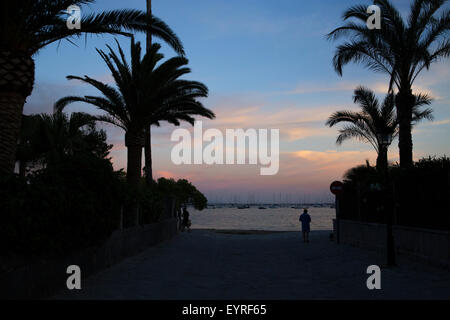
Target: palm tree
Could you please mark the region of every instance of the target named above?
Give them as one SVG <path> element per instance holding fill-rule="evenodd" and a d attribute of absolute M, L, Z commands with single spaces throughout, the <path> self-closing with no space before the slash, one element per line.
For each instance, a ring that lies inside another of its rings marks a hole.
<path fill-rule="evenodd" d="M 41 123 L 40 130 L 38 133 L 38 138 L 41 145 L 41 150 L 45 150 L 45 159 L 47 163 L 59 162 L 67 156 L 73 156 L 79 153 L 88 153 L 97 157 L 102 158 L 106 157 L 110 148 L 104 141 L 106 140 L 106 133 L 102 130 L 98 131 L 96 128 L 96 118 L 86 113 L 79 112 L 75 112 L 69 115 L 62 112 L 57 111 L 52 114 L 42 114 L 38 116 Z"/>
<path fill-rule="evenodd" d="M 144 155 L 145 167 L 144 165 L 145 176 L 147 184 L 151 184 L 153 181 L 152 163 L 151 144 L 151 128 L 146 126 L 145 131 L 145 138 Z M 147 31 L 146 38 L 146 48 L 147 54 L 151 50 L 152 42 L 152 35 L 150 31 Z M 147 15 L 152 16 L 152 0 L 146 0 Z"/>
<path fill-rule="evenodd" d="M 367 5 L 357 5 L 350 8 L 344 13 L 343 18 L 346 21 L 353 18 L 356 22 L 350 21 L 328 34 L 329 39 L 336 39 L 346 36 L 351 40 L 338 46 L 333 61 L 334 67 L 338 74 L 342 75 L 344 65 L 350 62 L 361 63 L 373 71 L 387 73 L 390 78 L 389 89 L 393 90 L 395 86 L 397 90 L 396 105 L 399 122 L 399 137 L 400 163 L 402 167 L 410 167 L 413 163 L 413 147 L 411 129 L 413 117 L 413 108 L 415 100 L 412 88 L 414 82 L 422 71 L 429 68 L 431 64 L 450 55 L 450 42 L 448 38 L 448 33 L 450 29 L 450 11 L 446 8 L 439 17 L 438 13 L 448 0 L 413 0 L 408 18 L 405 22 L 400 13 L 389 0 L 374 0 L 374 4 L 380 7 L 382 13 L 381 30 L 368 30 L 366 23 L 370 15 L 367 11 Z"/>
<path fill-rule="evenodd" d="M 31 94 L 34 84 L 35 65 L 33 58 L 41 49 L 50 44 L 65 39 L 71 42 L 71 38 L 78 37 L 84 34 L 111 34 L 130 35 L 129 32 L 144 32 L 150 30 L 152 34 L 162 39 L 175 49 L 179 54 L 184 54 L 182 44 L 172 30 L 161 20 L 156 17 L 149 16 L 144 12 L 137 10 L 115 10 L 86 15 L 81 18 L 81 29 L 68 29 L 66 22 L 69 15 L 67 10 L 70 5 L 80 6 L 94 2 L 94 0 L 17 0 L 15 1 L 3 1 L 0 7 L 0 150 L 0 173 L 7 174 L 13 172 L 17 140 L 19 135 L 23 107 L 26 99 Z"/>
<path fill-rule="evenodd" d="M 388 135 L 394 137 L 398 136 L 398 122 L 395 110 L 395 95 L 391 93 L 386 96 L 381 106 L 373 91 L 363 87 L 358 87 L 354 92 L 354 103 L 360 104 L 361 112 L 347 111 L 338 111 L 331 115 L 326 123 L 330 128 L 340 123 L 347 123 L 339 132 L 336 142 L 339 146 L 346 140 L 353 138 L 369 143 L 373 146 L 377 153 L 377 169 L 383 169 L 388 165 L 387 154 L 388 150 L 388 146 L 380 142 L 381 135 Z M 415 124 L 424 119 L 432 120 L 432 109 L 419 110 L 422 106 L 431 104 L 431 99 L 425 95 L 419 95 L 415 97 L 412 123 Z"/>
<path fill-rule="evenodd" d="M 17 149 L 17 156 L 16 160 L 19 161 L 19 172 L 21 176 L 25 176 L 27 166 L 31 163 L 35 166 L 44 166 L 62 161 L 67 156 L 73 156 L 80 153 L 88 154 L 100 158 L 106 158 L 111 147 L 106 144 L 106 133 L 102 130 L 97 130 L 95 124 L 95 118 L 88 114 L 79 112 L 75 112 L 70 115 L 60 112 L 56 112 L 53 114 L 40 114 L 28 116 L 23 116 L 21 132 L 19 142 Z"/>
<path fill-rule="evenodd" d="M 198 115 L 213 118 L 214 114 L 203 106 L 197 99 L 201 97 L 206 97 L 208 93 L 207 87 L 200 82 L 178 79 L 183 75 L 189 73 L 190 69 L 184 67 L 189 61 L 183 57 L 175 57 L 157 65 L 164 57 L 158 52 L 161 46 L 157 44 L 153 44 L 150 51 L 141 59 L 141 45 L 131 40 L 131 64 L 127 62 L 121 47 L 117 42 L 119 54 L 116 54 L 109 45 L 109 55 L 102 51 L 97 50 L 111 71 L 117 88 L 88 77 L 67 76 L 68 79 L 76 79 L 93 86 L 101 92 L 102 96 L 87 96 L 81 97 L 71 96 L 60 99 L 55 105 L 56 110 L 62 110 L 69 104 L 75 102 L 84 102 L 95 106 L 107 114 L 96 116 L 97 120 L 107 122 L 122 128 L 125 132 L 125 144 L 128 150 L 127 157 L 127 179 L 130 185 L 137 187 L 140 181 L 141 174 L 142 152 L 145 142 L 144 129 L 151 125 L 159 125 L 160 121 L 167 121 L 176 125 L 183 121 L 194 122 L 193 116 Z M 134 221 L 137 222 L 137 217 L 133 217 Z"/>

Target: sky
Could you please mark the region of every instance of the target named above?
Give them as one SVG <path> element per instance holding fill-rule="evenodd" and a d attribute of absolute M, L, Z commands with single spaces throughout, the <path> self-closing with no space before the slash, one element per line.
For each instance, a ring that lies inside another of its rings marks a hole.
<path fill-rule="evenodd" d="M 165 21 L 182 40 L 192 73 L 184 78 L 204 82 L 209 87 L 209 97 L 201 101 L 207 107 L 216 113 L 216 120 L 202 119 L 204 129 L 215 128 L 224 133 L 226 129 L 280 129 L 280 167 L 277 175 L 261 177 L 258 165 L 175 165 L 171 160 L 171 150 L 177 143 L 170 140 L 171 133 L 177 128 L 167 123 L 152 129 L 153 163 L 154 178 L 187 178 L 213 202 L 246 202 L 252 200 L 263 202 L 284 201 L 295 202 L 332 201 L 328 186 L 335 180 L 341 180 L 348 168 L 369 162 L 375 164 L 376 154 L 370 145 L 351 140 L 338 147 L 335 142 L 338 128 L 329 128 L 324 125 L 329 115 L 338 110 L 358 110 L 352 101 L 353 90 L 360 85 L 370 88 L 382 99 L 387 92 L 387 75 L 374 73 L 359 65 L 351 64 L 345 67 L 343 77 L 338 76 L 332 66 L 332 59 L 337 43 L 328 41 L 325 35 L 340 25 L 343 11 L 353 4 L 368 3 L 360 0 L 276 0 L 153 0 L 153 14 Z M 68 95 L 98 94 L 95 90 L 83 84 L 65 79 L 67 75 L 89 76 L 112 84 L 112 79 L 106 66 L 94 49 L 106 49 L 106 44 L 115 45 L 115 37 L 126 50 L 130 40 L 124 37 L 102 36 L 89 36 L 75 41 L 76 46 L 66 41 L 48 46 L 36 55 L 36 81 L 33 93 L 24 108 L 26 114 L 51 112 L 54 101 Z M 413 92 L 429 93 L 433 98 L 434 121 L 421 123 L 413 130 L 414 158 L 450 155 L 450 144 L 448 140 L 450 132 L 450 60 L 435 65 L 417 79 Z M 126 149 L 124 145 L 124 131 L 109 125 L 100 125 L 108 133 L 108 142 L 114 145 L 111 154 L 115 169 L 126 168 Z M 82 14 L 121 8 L 145 9 L 145 0 L 98 0 L 95 4 L 82 8 Z M 75 104 L 65 110 L 98 113 L 91 105 Z M 394 141 L 389 153 L 390 161 L 398 161 L 398 142 Z M 408 9 L 410 0 L 392 0 L 404 14 Z M 166 44 L 162 43 L 165 59 L 176 55 Z M 145 36 L 139 33 L 136 39 L 145 43 Z M 192 130 L 188 124 L 180 127 Z"/>

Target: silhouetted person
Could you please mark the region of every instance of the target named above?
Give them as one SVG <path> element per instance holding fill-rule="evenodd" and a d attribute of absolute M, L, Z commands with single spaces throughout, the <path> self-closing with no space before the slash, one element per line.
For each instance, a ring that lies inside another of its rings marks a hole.
<path fill-rule="evenodd" d="M 191 223 L 190 222 L 189 217 L 189 213 L 186 208 L 185 206 L 183 209 L 183 216 L 182 227 L 182 231 L 184 231 L 184 228 L 187 228 L 189 233 L 191 231 L 190 228 Z"/>
<path fill-rule="evenodd" d="M 307 209 L 304 209 L 303 214 L 300 215 L 299 220 L 300 221 L 302 226 L 302 230 L 303 238 L 304 242 L 309 242 L 309 238 L 310 226 L 311 218 L 309 214 Z"/>

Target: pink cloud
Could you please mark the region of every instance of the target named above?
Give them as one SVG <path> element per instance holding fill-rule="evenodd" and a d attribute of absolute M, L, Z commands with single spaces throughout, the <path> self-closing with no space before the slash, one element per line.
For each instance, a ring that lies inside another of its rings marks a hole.
<path fill-rule="evenodd" d="M 157 179 L 161 177 L 163 177 L 167 179 L 176 179 L 177 175 L 175 173 L 168 171 L 159 170 L 155 172 L 155 179 Z"/>
<path fill-rule="evenodd" d="M 209 128 L 216 128 L 225 133 L 225 129 L 272 128 L 279 128 L 282 147 L 285 146 L 280 155 L 280 169 L 278 174 L 274 176 L 260 176 L 260 166 L 242 165 L 185 165 L 177 166 L 173 164 L 170 158 L 171 150 L 176 143 L 170 141 L 170 135 L 176 127 L 164 124 L 159 128 L 153 128 L 152 133 L 153 167 L 155 178 L 163 177 L 176 179 L 185 178 L 195 184 L 200 190 L 208 195 L 214 194 L 227 195 L 233 194 L 246 195 L 253 192 L 270 198 L 273 193 L 318 194 L 326 194 L 330 183 L 334 180 L 342 179 L 344 173 L 353 166 L 364 164 L 366 159 L 370 160 L 371 164 L 375 164 L 376 152 L 363 144 L 349 142 L 345 147 L 355 146 L 355 150 L 310 150 L 300 148 L 311 138 L 328 140 L 328 149 L 333 146 L 336 134 L 336 129 L 326 128 L 324 124 L 328 116 L 340 106 L 297 107 L 291 104 L 282 105 L 274 110 L 267 109 L 263 99 L 255 98 L 253 102 L 241 97 L 226 97 L 218 99 L 216 97 L 211 100 L 209 107 L 217 113 L 217 120 L 203 120 L 203 132 Z M 126 152 L 123 142 L 118 142 L 111 153 L 116 168 L 126 167 Z M 194 129 L 189 125 L 183 123 L 182 128 L 187 128 L 192 133 Z M 395 159 L 396 151 L 393 147 L 389 159 Z M 116 141 L 122 138 L 117 131 Z"/>

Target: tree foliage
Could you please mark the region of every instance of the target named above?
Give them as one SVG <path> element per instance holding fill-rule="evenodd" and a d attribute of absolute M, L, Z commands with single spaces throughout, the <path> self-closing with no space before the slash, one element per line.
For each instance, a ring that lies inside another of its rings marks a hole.
<path fill-rule="evenodd" d="M 88 154 L 103 159 L 108 157 L 112 145 L 108 145 L 106 141 L 106 131 L 96 129 L 95 119 L 90 115 L 83 113 L 72 113 L 70 116 L 61 112 L 56 112 L 53 114 L 43 114 L 23 116 L 22 125 L 16 158 L 20 165 L 25 167 L 21 170 L 43 167 L 51 163 L 60 162 L 68 156 L 73 156 L 79 154 Z"/>

